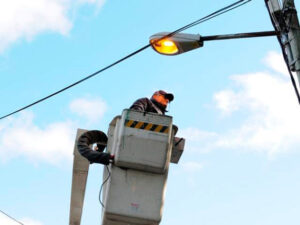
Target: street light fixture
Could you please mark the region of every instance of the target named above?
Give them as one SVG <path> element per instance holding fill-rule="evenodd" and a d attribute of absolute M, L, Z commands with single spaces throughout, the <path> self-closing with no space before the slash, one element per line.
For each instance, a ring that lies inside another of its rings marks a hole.
<path fill-rule="evenodd" d="M 157 52 L 164 55 L 176 55 L 198 48 L 203 46 L 204 41 L 221 40 L 230 39 L 245 38 L 258 37 L 271 36 L 275 36 L 280 35 L 280 31 L 265 31 L 263 32 L 240 33 L 234 34 L 219 35 L 209 36 L 201 36 L 197 34 L 178 33 L 172 34 L 167 32 L 163 32 L 155 34 L 150 37 L 150 43 L 153 49 Z"/>
<path fill-rule="evenodd" d="M 166 32 L 162 32 L 152 35 L 150 38 L 150 43 L 154 50 L 161 54 L 168 55 L 176 55 L 195 49 L 203 46 L 203 43 L 200 42 L 200 35 L 182 33 L 178 33 L 169 36 L 170 33 Z"/>

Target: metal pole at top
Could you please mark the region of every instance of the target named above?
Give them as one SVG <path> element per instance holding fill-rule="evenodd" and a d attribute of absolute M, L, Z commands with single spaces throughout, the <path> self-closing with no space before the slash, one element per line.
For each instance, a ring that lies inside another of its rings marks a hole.
<path fill-rule="evenodd" d="M 282 49 L 283 56 L 286 62 L 289 69 L 291 80 L 296 94 L 300 105 L 300 95 L 298 90 L 300 85 L 300 28 L 297 13 L 294 2 L 294 0 L 282 0 L 282 5 L 280 0 L 265 0 L 266 6 L 268 10 L 271 20 L 275 30 L 280 32 L 280 36 L 278 36 L 278 40 Z M 298 88 L 295 79 L 291 71 L 296 72 L 298 80 Z"/>
<path fill-rule="evenodd" d="M 202 36 L 200 37 L 200 41 L 204 41 L 221 40 L 231 39 L 248 38 L 260 37 L 271 36 L 276 36 L 280 35 L 280 32 L 278 31 L 263 31 L 265 32 L 260 32 L 242 33 L 232 34 L 220 35 L 206 36 Z"/>
<path fill-rule="evenodd" d="M 296 9 L 295 7 L 294 0 L 286 0 L 283 2 L 283 6 L 282 10 L 284 15 L 286 27 L 286 34 L 287 40 L 285 40 L 285 45 L 288 51 L 289 63 L 290 67 L 292 71 L 297 72 L 298 78 L 299 81 L 300 71 L 300 29 L 299 22 Z"/>

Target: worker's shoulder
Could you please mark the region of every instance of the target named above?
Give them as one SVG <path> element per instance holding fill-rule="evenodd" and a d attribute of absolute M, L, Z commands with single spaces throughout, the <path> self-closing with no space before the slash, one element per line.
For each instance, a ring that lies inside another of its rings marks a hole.
<path fill-rule="evenodd" d="M 148 103 L 151 102 L 149 98 L 145 97 L 141 98 L 140 98 L 135 101 L 135 103 L 140 102 Z"/>

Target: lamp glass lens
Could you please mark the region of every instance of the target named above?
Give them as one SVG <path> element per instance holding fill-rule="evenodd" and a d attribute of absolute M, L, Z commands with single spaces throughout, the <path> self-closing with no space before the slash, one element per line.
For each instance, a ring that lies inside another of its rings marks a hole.
<path fill-rule="evenodd" d="M 158 52 L 162 54 L 172 55 L 178 53 L 178 48 L 175 42 L 169 39 L 163 39 L 161 40 L 157 39 L 153 39 L 149 42 L 151 43 L 153 48 Z"/>

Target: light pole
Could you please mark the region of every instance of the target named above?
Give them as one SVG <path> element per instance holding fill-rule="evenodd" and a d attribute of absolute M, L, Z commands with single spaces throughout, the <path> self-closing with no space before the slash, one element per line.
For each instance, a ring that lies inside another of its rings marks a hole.
<path fill-rule="evenodd" d="M 297 13 L 294 2 L 294 0 L 283 0 L 282 7 L 278 0 L 265 0 L 266 5 L 268 9 L 272 23 L 276 31 L 279 31 L 280 33 L 278 40 L 283 50 L 283 54 L 287 64 L 290 70 L 297 73 L 298 81 L 300 83 L 300 28 Z"/>

